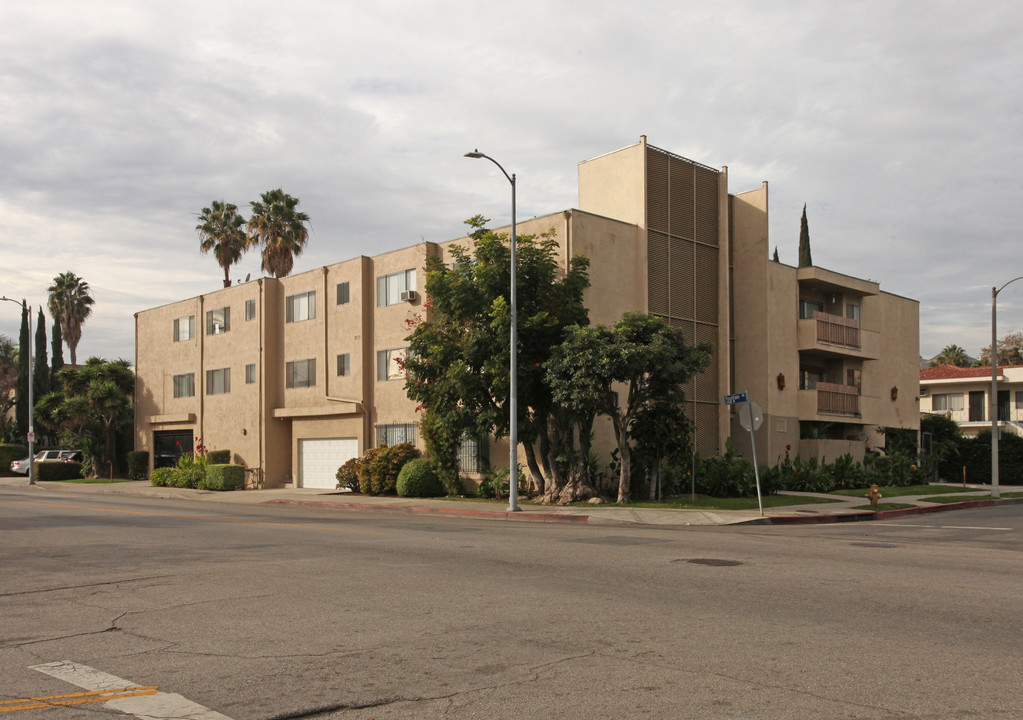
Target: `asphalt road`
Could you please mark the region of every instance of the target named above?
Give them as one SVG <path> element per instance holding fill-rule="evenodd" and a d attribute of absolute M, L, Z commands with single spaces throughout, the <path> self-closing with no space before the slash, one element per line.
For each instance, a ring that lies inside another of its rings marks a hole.
<path fill-rule="evenodd" d="M 263 507 L 2 489 L 0 499 L 0 704 L 12 719 L 125 717 L 99 701 L 57 708 L 20 709 L 13 701 L 78 694 L 84 690 L 32 667 L 65 660 L 202 705 L 233 720 L 281 718 L 801 718 L 1018 718 L 1022 716 L 1023 506 L 971 510 L 883 522 L 807 526 L 662 529 L 498 522 L 281 506 Z"/>

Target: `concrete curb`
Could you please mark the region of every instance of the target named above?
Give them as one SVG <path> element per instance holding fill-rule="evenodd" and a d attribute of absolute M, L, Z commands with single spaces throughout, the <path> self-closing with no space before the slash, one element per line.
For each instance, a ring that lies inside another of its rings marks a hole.
<path fill-rule="evenodd" d="M 409 514 L 428 515 L 433 514 L 483 518 L 495 520 L 552 522 L 588 523 L 591 517 L 584 514 L 567 514 L 473 510 L 459 508 L 447 508 L 384 506 L 375 504 L 296 500 L 290 499 L 273 499 L 262 504 L 308 506 L 326 508 L 386 511 Z"/>
<path fill-rule="evenodd" d="M 839 514 L 807 516 L 770 516 L 770 523 L 779 525 L 798 524 L 818 524 L 882 520 L 912 515 L 925 514 L 999 505 L 1023 504 L 1023 498 L 1005 498 L 995 499 L 966 500 L 959 502 L 938 504 L 872 512 L 868 511 L 861 511 Z"/>

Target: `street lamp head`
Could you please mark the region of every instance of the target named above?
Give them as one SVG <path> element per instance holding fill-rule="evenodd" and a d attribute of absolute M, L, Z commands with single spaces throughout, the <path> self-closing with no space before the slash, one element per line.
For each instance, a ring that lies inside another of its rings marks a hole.
<path fill-rule="evenodd" d="M 480 153 L 477 149 L 471 152 L 465 153 L 464 157 L 476 159 L 484 158 L 486 156 L 482 153 Z"/>

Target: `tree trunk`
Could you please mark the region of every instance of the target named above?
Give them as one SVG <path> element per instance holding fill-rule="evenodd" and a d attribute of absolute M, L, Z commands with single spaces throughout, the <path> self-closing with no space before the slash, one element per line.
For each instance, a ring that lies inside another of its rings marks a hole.
<path fill-rule="evenodd" d="M 623 419 L 616 413 L 611 416 L 619 451 L 620 469 L 617 503 L 622 504 L 629 502 L 630 498 L 631 468 L 631 456 L 628 444 L 628 439 L 623 426 Z"/>
<path fill-rule="evenodd" d="M 530 470 L 531 494 L 538 495 L 543 495 L 545 491 L 545 481 L 537 462 L 535 449 L 532 443 L 522 443 L 526 453 L 527 465 Z"/>

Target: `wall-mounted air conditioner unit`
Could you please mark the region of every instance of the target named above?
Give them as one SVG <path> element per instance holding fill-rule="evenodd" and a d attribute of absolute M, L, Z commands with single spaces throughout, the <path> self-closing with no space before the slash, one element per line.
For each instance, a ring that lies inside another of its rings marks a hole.
<path fill-rule="evenodd" d="M 413 302 L 417 299 L 417 295 L 416 291 L 412 290 L 400 292 L 400 300 L 408 302 Z"/>

